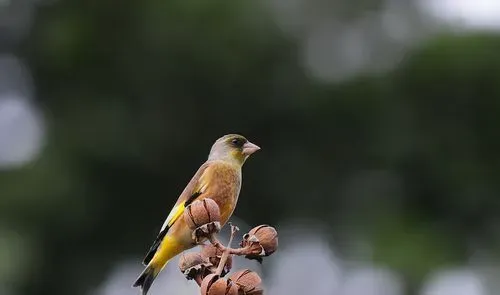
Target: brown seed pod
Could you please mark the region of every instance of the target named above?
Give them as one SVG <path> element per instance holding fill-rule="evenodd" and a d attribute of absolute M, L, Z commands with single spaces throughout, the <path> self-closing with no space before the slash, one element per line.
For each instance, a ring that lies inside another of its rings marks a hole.
<path fill-rule="evenodd" d="M 200 244 L 205 241 L 211 236 L 214 234 L 218 233 L 220 231 L 221 227 L 219 222 L 212 222 L 207 224 L 206 224 L 199 227 L 193 231 L 192 236 L 193 241 L 197 244 Z"/>
<path fill-rule="evenodd" d="M 198 275 L 204 276 L 206 273 L 208 268 L 212 266 L 212 264 L 202 257 L 201 253 L 190 252 L 186 253 L 182 253 L 179 260 L 179 268 L 181 272 L 185 275 L 188 280 L 194 279 Z"/>
<path fill-rule="evenodd" d="M 220 210 L 216 202 L 209 198 L 207 198 L 200 200 L 196 200 L 186 207 L 184 214 L 184 217 L 188 226 L 193 230 L 194 230 L 203 225 L 213 222 L 220 222 Z"/>
<path fill-rule="evenodd" d="M 278 244 L 278 235 L 277 231 L 273 227 L 266 225 L 262 225 L 255 227 L 248 233 L 243 236 L 243 240 L 240 245 L 247 248 L 252 253 L 246 256 L 246 258 L 253 259 L 260 261 L 263 260 L 259 257 L 265 256 L 269 256 L 277 250 Z"/>
<path fill-rule="evenodd" d="M 230 279 L 237 284 L 241 292 L 245 295 L 263 295 L 263 290 L 261 285 L 262 281 L 258 274 L 248 269 L 244 269 L 237 272 L 231 275 Z"/>
<path fill-rule="evenodd" d="M 204 259 L 211 263 L 216 268 L 219 264 L 223 253 L 220 249 L 216 247 L 211 244 L 207 244 L 202 246 L 200 253 L 203 258 Z M 232 255 L 229 255 L 226 261 L 226 263 L 222 273 L 221 276 L 223 276 L 229 272 L 231 270 L 232 266 L 232 262 L 233 260 Z"/>
<path fill-rule="evenodd" d="M 278 244 L 278 234 L 275 228 L 267 225 L 261 225 L 254 228 L 248 234 L 256 237 L 263 248 L 265 252 L 265 256 L 269 256 L 277 250 Z"/>
<path fill-rule="evenodd" d="M 201 295 L 238 295 L 238 286 L 229 279 L 221 278 L 215 274 L 211 274 L 204 278 L 202 282 L 200 290 L 201 290 Z"/>
<path fill-rule="evenodd" d="M 208 291 L 212 284 L 218 279 L 219 279 L 219 276 L 215 274 L 210 274 L 204 278 L 202 282 L 200 287 L 201 293 L 201 295 L 205 295 L 208 294 Z"/>
<path fill-rule="evenodd" d="M 206 198 L 201 200 L 196 200 L 186 207 L 184 214 L 184 218 L 186 223 L 193 232 L 193 239 L 197 244 L 205 240 L 211 235 L 220 231 L 220 211 L 218 206 L 216 202 L 209 198 Z"/>

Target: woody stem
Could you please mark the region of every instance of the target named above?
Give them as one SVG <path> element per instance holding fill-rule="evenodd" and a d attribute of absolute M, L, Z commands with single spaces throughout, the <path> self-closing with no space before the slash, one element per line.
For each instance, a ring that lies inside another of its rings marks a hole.
<path fill-rule="evenodd" d="M 240 256 L 249 255 L 253 253 L 253 252 L 249 247 L 237 248 L 232 248 L 224 246 L 224 245 L 213 236 L 209 239 L 211 243 L 211 244 L 217 248 L 222 252 L 229 251 L 230 254 Z"/>
<path fill-rule="evenodd" d="M 231 228 L 231 233 L 227 247 L 224 247 L 221 243 L 217 241 L 218 245 L 222 246 L 224 248 L 223 250 L 223 254 L 220 261 L 217 269 L 215 273 L 216 275 L 220 276 L 222 273 L 226 264 L 228 258 L 232 251 L 231 246 L 232 241 L 238 229 L 237 227 L 230 224 Z M 211 241 L 212 243 L 212 238 Z"/>

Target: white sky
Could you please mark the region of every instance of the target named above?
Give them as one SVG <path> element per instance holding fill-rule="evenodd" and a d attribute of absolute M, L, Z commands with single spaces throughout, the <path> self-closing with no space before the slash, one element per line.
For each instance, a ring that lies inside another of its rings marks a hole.
<path fill-rule="evenodd" d="M 477 29 L 500 29 L 500 0 L 422 0 L 423 8 L 432 15 L 450 24 L 460 24 L 466 27 Z"/>

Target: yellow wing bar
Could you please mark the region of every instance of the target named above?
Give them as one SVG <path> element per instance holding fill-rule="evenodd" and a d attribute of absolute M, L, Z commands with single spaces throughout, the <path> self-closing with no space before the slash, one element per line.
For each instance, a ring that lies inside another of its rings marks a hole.
<path fill-rule="evenodd" d="M 183 201 L 172 209 L 165 221 L 160 231 L 161 232 L 162 232 L 166 229 L 172 226 L 173 223 L 183 214 L 185 207 L 185 201 Z"/>
<path fill-rule="evenodd" d="M 183 214 L 185 207 L 185 202 L 182 202 L 182 203 L 172 209 L 171 213 L 172 215 L 171 219 L 166 222 L 168 222 L 166 226 L 171 227 L 174 222 Z"/>

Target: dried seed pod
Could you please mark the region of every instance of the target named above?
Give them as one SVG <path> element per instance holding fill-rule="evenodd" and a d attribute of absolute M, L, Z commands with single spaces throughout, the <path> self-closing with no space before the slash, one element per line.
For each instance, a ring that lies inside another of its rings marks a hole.
<path fill-rule="evenodd" d="M 275 228 L 267 225 L 261 225 L 254 228 L 248 234 L 257 238 L 260 244 L 263 248 L 265 252 L 265 256 L 269 256 L 277 250 L 278 244 L 278 234 Z"/>
<path fill-rule="evenodd" d="M 207 244 L 202 246 L 201 251 L 200 253 L 203 258 L 204 259 L 211 263 L 216 268 L 219 264 L 223 253 L 220 249 L 216 247 L 211 244 Z M 232 266 L 232 259 L 233 261 L 232 255 L 229 255 L 227 259 L 222 273 L 221 276 L 223 276 L 229 272 L 231 270 Z"/>
<path fill-rule="evenodd" d="M 210 274 L 202 280 L 201 289 L 201 295 L 238 295 L 238 286 L 229 279 L 221 278 L 215 274 Z"/>
<path fill-rule="evenodd" d="M 200 289 L 201 291 L 201 295 L 205 295 L 208 294 L 209 289 L 213 283 L 219 279 L 219 276 L 215 274 L 210 274 L 204 278 L 201 284 Z"/>
<path fill-rule="evenodd" d="M 193 241 L 197 244 L 199 244 L 205 241 L 211 236 L 214 234 L 218 233 L 220 231 L 221 227 L 219 222 L 212 222 L 207 224 L 206 224 L 199 227 L 193 231 L 192 236 Z"/>
<path fill-rule="evenodd" d="M 210 198 L 206 198 L 201 200 L 196 200 L 186 207 L 184 214 L 184 217 L 188 226 L 193 230 L 194 230 L 203 225 L 213 222 L 220 222 L 220 210 L 216 202 Z"/>
<path fill-rule="evenodd" d="M 184 212 L 184 218 L 187 224 L 192 231 L 193 229 L 193 239 L 197 244 L 205 240 L 211 235 L 220 231 L 220 211 L 218 206 L 216 202 L 208 198 L 200 200 L 196 200 L 187 206 Z"/>
<path fill-rule="evenodd" d="M 204 276 L 206 273 L 208 268 L 212 266 L 212 264 L 202 257 L 201 253 L 189 252 L 181 254 L 179 261 L 179 268 L 181 272 L 185 275 L 188 280 L 194 279 L 198 275 Z"/>
<path fill-rule="evenodd" d="M 263 290 L 261 285 L 262 281 L 260 277 L 257 273 L 247 269 L 241 270 L 231 275 L 230 278 L 239 288 L 243 295 L 263 295 Z"/>
<path fill-rule="evenodd" d="M 269 256 L 277 250 L 278 244 L 278 235 L 277 231 L 273 227 L 266 225 L 261 225 L 256 227 L 255 227 L 248 233 L 243 236 L 243 241 L 241 242 L 241 246 L 247 248 L 250 253 L 252 254 L 246 255 L 246 258 L 259 260 L 259 263 L 262 259 L 259 257 L 265 256 Z"/>

